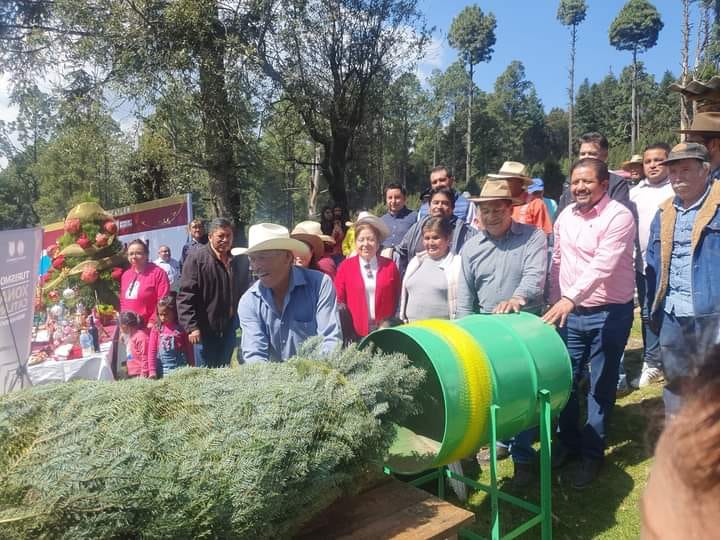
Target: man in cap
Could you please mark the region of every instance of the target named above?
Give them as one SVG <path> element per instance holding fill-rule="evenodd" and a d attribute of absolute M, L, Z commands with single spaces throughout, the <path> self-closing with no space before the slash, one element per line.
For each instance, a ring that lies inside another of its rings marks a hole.
<path fill-rule="evenodd" d="M 425 223 L 432 217 L 448 218 L 453 226 L 453 234 L 451 240 L 451 249 L 453 253 L 458 254 L 466 241 L 478 232 L 462 219 L 457 217 L 454 213 L 454 206 L 456 199 L 456 195 L 451 189 L 444 187 L 431 190 L 429 202 L 430 214 L 425 216 L 416 223 L 412 225 L 400 243 L 395 246 L 393 258 L 396 262 L 401 275 L 403 275 L 411 258 L 425 249 L 422 240 L 422 229 Z"/>
<path fill-rule="evenodd" d="M 711 180 L 708 151 L 698 143 L 681 143 L 673 148 L 664 164 L 668 166 L 670 183 L 676 196 L 662 204 L 651 225 L 647 251 L 648 304 L 652 323 L 660 329 L 660 350 L 666 381 L 664 392 L 665 411 L 669 417 L 679 410 L 682 400 L 682 391 L 685 381 L 695 373 L 700 363 L 717 340 L 720 317 L 720 288 L 717 277 L 717 270 L 720 264 L 720 183 Z"/>
<path fill-rule="evenodd" d="M 513 218 L 513 206 L 523 202 L 513 196 L 507 180 L 487 180 L 484 185 L 481 194 L 471 200 L 478 203 L 479 213 L 482 229 L 466 242 L 461 252 L 461 274 L 458 281 L 456 319 L 475 313 L 510 313 L 524 311 L 539 313 L 543 305 L 543 293 L 547 271 L 546 235 L 535 226 L 516 222 Z M 535 477 L 534 466 L 535 457 L 532 445 L 536 431 L 530 430 L 517 435 L 510 445 L 510 451 L 515 467 L 514 483 L 518 486 L 526 485 Z"/>
<path fill-rule="evenodd" d="M 473 224 L 475 217 L 475 206 L 465 197 L 461 193 L 454 191 L 454 177 L 451 175 L 448 167 L 443 165 L 438 165 L 431 170 L 430 177 L 430 189 L 434 191 L 443 188 L 449 189 L 453 195 L 453 213 L 456 218 L 461 219 L 470 226 Z M 421 221 L 431 213 L 429 203 L 423 203 L 418 211 L 417 220 Z"/>
<path fill-rule="evenodd" d="M 575 202 L 558 215 L 554 228 L 554 246 L 550 273 L 549 298 L 553 305 L 543 317 L 544 322 L 557 325 L 571 357 L 574 376 L 572 389 L 567 405 L 560 414 L 558 430 L 559 445 L 553 452 L 553 467 L 561 467 L 574 458 L 583 458 L 574 477 L 573 487 L 583 489 L 592 483 L 602 466 L 606 439 L 607 420 L 615 402 L 620 363 L 633 321 L 635 279 L 634 262 L 635 222 L 632 213 L 623 205 L 611 199 L 607 193 L 610 174 L 604 161 L 592 157 L 576 161 L 571 168 L 571 189 Z M 587 420 L 583 428 L 579 430 L 580 410 L 577 386 L 587 362 L 590 362 L 590 389 L 587 400 Z"/>
<path fill-rule="evenodd" d="M 680 130 L 680 133 L 687 133 L 686 142 L 695 142 L 703 145 L 707 148 L 710 173 L 710 177 L 715 180 L 720 179 L 720 112 L 698 112 L 693 118 L 690 128 L 685 130 Z"/>
<path fill-rule="evenodd" d="M 533 178 L 532 182 L 527 191 L 531 199 L 538 199 L 543 201 L 548 211 L 551 221 L 554 222 L 557 212 L 558 205 L 554 199 L 544 196 L 544 181 L 540 178 Z"/>
<path fill-rule="evenodd" d="M 542 230 L 547 235 L 552 234 L 552 222 L 547 208 L 542 200 L 530 197 L 527 189 L 532 183 L 532 179 L 528 176 L 526 166 L 518 162 L 506 161 L 497 174 L 488 174 L 489 178 L 506 180 L 513 197 L 522 203 L 513 207 L 513 220 L 517 222 L 532 225 Z"/>
<path fill-rule="evenodd" d="M 177 300 L 178 317 L 180 325 L 188 332 L 189 341 L 194 345 L 195 366 L 200 367 L 223 367 L 229 365 L 232 354 L 236 347 L 236 331 L 238 324 L 236 311 L 238 301 L 249 285 L 247 268 L 243 266 L 243 258 L 233 257 L 231 253 L 233 238 L 232 222 L 225 218 L 216 218 L 210 224 L 207 244 L 194 247 L 189 251 L 182 272 Z"/>
<path fill-rule="evenodd" d="M 639 250 L 640 261 L 636 255 L 636 282 L 639 302 L 642 310 L 643 364 L 639 379 L 632 384 L 639 387 L 644 387 L 657 380 L 662 379 L 662 367 L 660 356 L 659 337 L 649 323 L 646 300 L 647 288 L 645 272 L 646 264 L 646 256 L 651 224 L 661 204 L 674 195 L 668 176 L 668 168 L 664 163 L 670 151 L 670 147 L 665 143 L 656 143 L 645 147 L 643 154 L 643 179 L 629 191 L 631 200 L 635 205 L 638 215 L 638 244 L 635 248 Z"/>
<path fill-rule="evenodd" d="M 314 336 L 322 336 L 321 350 L 326 354 L 342 344 L 342 334 L 338 314 L 336 296 L 331 279 L 326 274 L 294 265 L 295 258 L 308 253 L 309 247 L 301 241 L 290 237 L 287 228 L 278 225 L 263 223 L 250 227 L 248 248 L 235 248 L 238 253 L 247 253 L 253 273 L 259 278 L 241 298 L 238 307 L 238 314 L 242 331 L 241 349 L 244 362 L 249 363 L 264 361 L 284 361 L 296 354 L 299 347 L 305 340 Z"/>
<path fill-rule="evenodd" d="M 626 180 L 632 186 L 637 185 L 643 177 L 643 156 L 635 153 L 630 160 L 626 161 L 621 164 L 621 169 L 630 176 Z"/>
<path fill-rule="evenodd" d="M 599 133 L 595 132 L 591 132 L 583 135 L 578 139 L 579 146 L 578 159 L 589 158 L 595 158 L 607 163 L 609 148 L 609 144 L 606 137 Z M 610 173 L 609 178 L 607 192 L 609 197 L 623 204 L 634 213 L 634 209 L 629 199 L 629 186 L 627 181 L 614 173 Z M 570 188 L 570 184 L 566 183 L 558 205 L 558 215 L 566 207 L 573 203 L 572 192 Z"/>

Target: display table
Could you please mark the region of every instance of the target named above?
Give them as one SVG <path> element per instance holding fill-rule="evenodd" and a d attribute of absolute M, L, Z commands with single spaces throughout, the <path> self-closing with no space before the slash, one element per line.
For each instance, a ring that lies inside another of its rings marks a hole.
<path fill-rule="evenodd" d="M 304 527 L 298 537 L 305 539 L 340 538 L 349 540 L 372 539 L 396 539 L 411 540 L 448 539 L 457 538 L 459 529 L 474 522 L 474 514 L 444 501 L 424 491 L 395 479 L 391 479 L 358 495 L 341 499 Z"/>
<path fill-rule="evenodd" d="M 28 375 L 33 385 L 37 385 L 82 379 L 89 380 L 114 380 L 111 364 L 113 353 L 113 344 L 112 337 L 115 331 L 116 327 L 112 325 L 106 328 L 100 343 L 100 351 L 84 357 L 70 360 L 60 360 L 48 359 L 41 363 L 27 366 Z M 33 342 L 33 351 L 46 344 Z"/>

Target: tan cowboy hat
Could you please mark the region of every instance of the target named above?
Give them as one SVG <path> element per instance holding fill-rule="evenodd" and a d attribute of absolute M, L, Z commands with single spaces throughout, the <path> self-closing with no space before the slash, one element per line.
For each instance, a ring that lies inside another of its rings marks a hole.
<path fill-rule="evenodd" d="M 390 231 L 387 225 L 378 217 L 366 211 L 361 211 L 358 215 L 357 219 L 353 225 L 356 229 L 359 224 L 366 223 L 372 226 L 377 232 L 379 236 L 378 240 L 381 242 L 387 238 L 390 235 Z"/>
<path fill-rule="evenodd" d="M 681 133 L 693 133 L 704 134 L 704 133 L 716 135 L 720 134 L 720 112 L 703 112 L 695 114 L 695 115 L 689 129 L 681 130 L 677 130 Z"/>
<path fill-rule="evenodd" d="M 634 167 L 638 166 L 643 167 L 643 156 L 636 154 L 632 155 L 631 159 L 623 162 L 621 165 L 621 169 L 626 170 L 632 169 Z"/>
<path fill-rule="evenodd" d="M 473 202 L 484 202 L 496 200 L 510 200 L 514 206 L 525 204 L 522 200 L 512 197 L 509 185 L 506 180 L 487 180 L 484 184 L 480 195 L 476 197 L 470 197 L 469 200 Z"/>
<path fill-rule="evenodd" d="M 250 254 L 262 251 L 273 250 L 285 250 L 290 251 L 297 255 L 306 255 L 310 252 L 306 243 L 296 239 L 290 238 L 288 229 L 279 225 L 268 223 L 263 223 L 250 226 L 248 234 L 248 248 L 236 247 L 231 250 L 232 255 Z"/>
<path fill-rule="evenodd" d="M 524 186 L 527 187 L 532 184 L 532 180 L 528 174 L 527 168 L 523 163 L 511 161 L 505 161 L 497 174 L 488 174 L 488 178 L 499 179 L 511 179 L 515 178 L 523 180 Z"/>
<path fill-rule="evenodd" d="M 335 244 L 334 239 L 327 235 L 322 234 L 321 223 L 313 221 L 303 221 L 296 225 L 289 236 L 304 242 L 310 245 L 315 256 L 319 258 L 324 254 L 324 242 Z"/>

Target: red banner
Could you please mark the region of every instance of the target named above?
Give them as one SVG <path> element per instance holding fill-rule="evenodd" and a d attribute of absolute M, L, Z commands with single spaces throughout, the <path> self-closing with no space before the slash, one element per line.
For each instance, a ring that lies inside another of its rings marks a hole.
<path fill-rule="evenodd" d="M 109 210 L 107 211 L 114 216 L 118 224 L 118 235 L 122 236 L 129 235 L 136 235 L 140 236 L 144 233 L 151 231 L 187 225 L 192 215 L 189 206 L 190 196 L 185 194 Z M 64 222 L 57 222 L 44 227 L 43 247 L 45 248 L 56 241 L 64 233 Z"/>

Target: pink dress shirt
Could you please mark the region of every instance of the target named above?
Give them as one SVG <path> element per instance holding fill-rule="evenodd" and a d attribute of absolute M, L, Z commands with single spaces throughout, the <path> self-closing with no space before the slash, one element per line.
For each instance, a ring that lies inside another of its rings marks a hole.
<path fill-rule="evenodd" d="M 632 214 L 625 206 L 609 198 L 606 194 L 587 214 L 575 210 L 575 203 L 559 214 L 554 227 L 554 246 L 550 276 L 550 302 L 555 303 L 562 296 L 571 299 L 576 306 L 591 307 L 607 304 L 625 304 L 634 298 L 635 278 L 633 251 L 636 227 Z"/>

